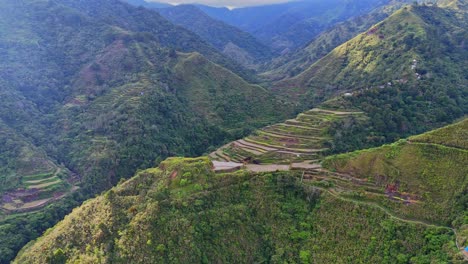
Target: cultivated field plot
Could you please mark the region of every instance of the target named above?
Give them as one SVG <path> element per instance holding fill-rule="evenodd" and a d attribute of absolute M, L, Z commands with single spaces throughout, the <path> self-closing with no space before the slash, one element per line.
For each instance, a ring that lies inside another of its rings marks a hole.
<path fill-rule="evenodd" d="M 62 198 L 67 194 L 76 189 L 73 185 L 73 181 L 69 180 L 70 172 L 64 170 L 58 167 L 56 167 L 53 171 L 24 176 L 22 178 L 21 187 L 4 193 L 1 197 L 0 202 L 0 209 L 6 213 L 16 213 L 32 211 L 36 210 L 45 206 L 51 202 Z"/>
<path fill-rule="evenodd" d="M 288 164 L 306 161 L 307 162 L 315 162 L 321 159 L 323 152 L 329 149 L 326 147 L 330 144 L 331 138 L 328 134 L 328 130 L 333 123 L 352 116 L 360 117 L 364 117 L 363 112 L 347 112 L 315 108 L 298 115 L 295 119 L 287 120 L 283 123 L 268 126 L 243 139 L 235 141 L 222 147 L 216 151 L 210 154 L 211 159 L 219 161 L 228 161 L 261 164 Z"/>

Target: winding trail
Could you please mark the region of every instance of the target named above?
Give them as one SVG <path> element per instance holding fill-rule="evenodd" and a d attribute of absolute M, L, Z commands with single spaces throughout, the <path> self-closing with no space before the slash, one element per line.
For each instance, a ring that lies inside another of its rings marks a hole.
<path fill-rule="evenodd" d="M 376 208 L 381 210 L 393 219 L 403 222 L 408 223 L 423 225 L 429 227 L 437 228 L 441 228 L 450 230 L 454 233 L 456 246 L 459 251 L 462 251 L 463 249 L 458 242 L 458 235 L 455 229 L 451 227 L 439 225 L 434 224 L 419 220 L 409 219 L 402 218 L 396 215 L 390 210 L 384 207 L 374 203 L 356 200 L 350 198 L 346 198 L 327 189 L 321 187 L 313 186 L 316 188 L 328 193 L 334 197 L 343 201 L 351 202 L 357 204 L 364 205 Z M 466 261 L 468 258 L 463 255 Z M 302 183 L 300 184 L 307 185 Z"/>

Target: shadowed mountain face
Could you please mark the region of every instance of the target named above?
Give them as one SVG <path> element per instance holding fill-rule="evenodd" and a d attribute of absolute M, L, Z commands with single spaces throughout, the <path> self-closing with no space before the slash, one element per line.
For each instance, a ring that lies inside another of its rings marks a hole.
<path fill-rule="evenodd" d="M 348 130 L 349 139 L 376 140 L 375 144 L 394 141 L 403 135 L 410 135 L 425 131 L 429 128 L 439 126 L 463 116 L 467 111 L 466 104 L 467 84 L 467 49 L 465 44 L 467 23 L 466 10 L 462 9 L 420 5 L 405 7 L 351 40 L 343 44 L 296 76 L 278 83 L 275 88 L 279 93 L 314 104 L 334 95 L 340 97 L 338 104 L 345 108 L 364 110 L 371 115 L 372 123 L 367 128 L 360 127 L 374 135 L 370 137 L 358 136 L 359 132 Z"/>
<path fill-rule="evenodd" d="M 248 67 L 253 67 L 270 59 L 273 55 L 269 47 L 261 43 L 248 33 L 242 31 L 219 20 L 214 19 L 207 15 L 196 6 L 188 5 L 182 5 L 174 7 L 158 9 L 158 12 L 163 16 L 174 23 L 182 26 L 197 34 L 207 42 L 211 44 L 224 54 L 234 60 Z"/>
<path fill-rule="evenodd" d="M 266 44 L 272 47 L 274 51 L 285 53 L 296 49 L 309 42 L 316 36 L 331 26 L 346 19 L 366 13 L 377 7 L 389 2 L 386 0 L 377 0 L 355 1 L 344 0 L 322 1 L 302 1 L 266 6 L 241 8 L 230 10 L 223 8 L 214 8 L 203 6 L 199 7 L 209 15 L 251 33 Z"/>

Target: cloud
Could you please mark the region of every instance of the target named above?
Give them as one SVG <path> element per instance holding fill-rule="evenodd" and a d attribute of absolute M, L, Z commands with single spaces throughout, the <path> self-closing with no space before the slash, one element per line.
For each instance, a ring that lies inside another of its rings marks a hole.
<path fill-rule="evenodd" d="M 174 5 L 183 4 L 190 4 L 197 3 L 211 6 L 220 7 L 228 7 L 232 8 L 250 6 L 255 6 L 280 3 L 289 2 L 292 0 L 146 0 L 153 2 L 162 2 L 169 3 Z"/>

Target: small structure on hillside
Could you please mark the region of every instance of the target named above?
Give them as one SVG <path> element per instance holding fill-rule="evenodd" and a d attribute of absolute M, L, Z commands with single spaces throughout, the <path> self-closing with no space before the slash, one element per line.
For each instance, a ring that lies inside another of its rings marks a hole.
<path fill-rule="evenodd" d="M 463 255 L 464 253 L 465 258 L 468 258 L 468 246 L 464 248 L 466 249 L 463 250 Z"/>

